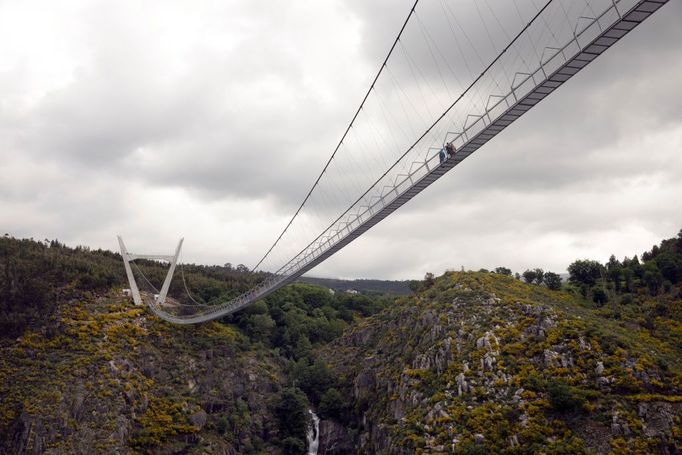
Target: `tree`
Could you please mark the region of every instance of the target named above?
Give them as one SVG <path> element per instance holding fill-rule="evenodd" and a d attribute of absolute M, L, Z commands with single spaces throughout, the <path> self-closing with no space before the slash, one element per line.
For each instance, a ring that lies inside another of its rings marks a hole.
<path fill-rule="evenodd" d="M 640 278 L 640 280 L 643 276 L 643 269 L 637 255 L 636 255 L 631 259 L 629 267 L 633 272 L 635 277 Z"/>
<path fill-rule="evenodd" d="M 560 290 L 561 288 L 562 279 L 559 274 L 547 271 L 544 275 L 544 281 L 548 288 L 552 290 Z"/>
<path fill-rule="evenodd" d="M 512 272 L 509 268 L 503 267 L 496 267 L 495 269 L 495 273 L 502 275 L 512 276 Z"/>
<path fill-rule="evenodd" d="M 285 454 L 290 455 L 298 455 L 305 452 L 306 448 L 306 443 L 299 438 L 293 437 L 287 437 L 282 441 L 282 445 Z"/>
<path fill-rule="evenodd" d="M 275 413 L 279 426 L 280 437 L 284 439 L 291 437 L 304 441 L 306 438 L 306 431 L 310 422 L 310 416 L 308 410 L 309 405 L 306 395 L 299 389 L 295 387 L 283 389 L 275 406 Z"/>
<path fill-rule="evenodd" d="M 663 276 L 672 283 L 678 283 L 682 278 L 682 257 L 681 257 L 673 252 L 666 252 L 658 255 L 655 260 L 655 263 Z"/>
<path fill-rule="evenodd" d="M 623 277 L 625 285 L 625 289 L 628 293 L 633 291 L 633 283 L 634 273 L 632 269 L 630 268 L 624 268 L 623 271 Z"/>
<path fill-rule="evenodd" d="M 418 280 L 409 280 L 408 283 L 408 288 L 414 293 L 418 293 L 421 289 L 422 282 Z"/>
<path fill-rule="evenodd" d="M 334 373 L 323 360 L 318 359 L 311 363 L 305 358 L 293 363 L 290 376 L 295 380 L 297 385 L 305 392 L 316 405 L 319 402 L 322 395 L 326 390 L 335 385 L 336 379 Z"/>
<path fill-rule="evenodd" d="M 596 303 L 601 306 L 602 305 L 608 301 L 608 296 L 604 288 L 600 286 L 593 289 L 592 294 L 592 300 Z"/>
<path fill-rule="evenodd" d="M 309 359 L 312 355 L 312 345 L 309 339 L 306 335 L 300 335 L 293 350 L 293 355 L 296 360 L 303 359 Z"/>
<path fill-rule="evenodd" d="M 312 308 L 318 308 L 322 307 L 326 305 L 330 305 L 332 301 L 332 295 L 325 289 L 312 286 L 306 286 L 305 292 L 303 295 L 303 300 L 305 304 Z"/>
<path fill-rule="evenodd" d="M 525 271 L 524 271 L 522 275 L 526 283 L 531 284 L 537 280 L 538 279 L 538 275 L 537 271 L 541 269 L 535 269 L 531 270 L 529 269 Z"/>
<path fill-rule="evenodd" d="M 616 259 L 615 255 L 612 254 L 609 259 L 608 263 L 606 265 L 607 270 L 609 270 L 613 268 L 619 267 L 621 266 L 620 262 Z"/>
<path fill-rule="evenodd" d="M 595 285 L 598 279 L 602 276 L 602 272 L 604 268 L 603 265 L 596 261 L 592 260 L 577 260 L 568 266 L 569 275 L 569 282 L 576 284 L 582 284 L 591 287 Z"/>
<path fill-rule="evenodd" d="M 609 281 L 613 282 L 616 292 L 620 292 L 621 288 L 621 282 L 623 275 L 623 268 L 620 262 L 616 259 L 614 255 L 611 255 L 607 264 L 606 265 L 607 274 Z"/>
<path fill-rule="evenodd" d="M 654 296 L 658 294 L 662 285 L 664 278 L 660 271 L 654 262 L 650 262 L 645 264 L 643 268 L 643 276 L 642 278 L 649 291 L 652 296 Z"/>
<path fill-rule="evenodd" d="M 409 281 L 408 285 L 411 291 L 415 293 L 427 290 L 435 284 L 435 277 L 433 273 L 427 272 L 423 280 L 421 281 L 417 280 Z"/>
<path fill-rule="evenodd" d="M 535 281 L 537 285 L 538 285 L 542 284 L 544 277 L 544 270 L 540 268 L 535 268 L 534 271 L 536 275 Z"/>
<path fill-rule="evenodd" d="M 585 402 L 585 398 L 578 393 L 575 393 L 573 388 L 564 382 L 554 379 L 548 381 L 547 389 L 551 406 L 558 411 L 572 411 L 581 409 Z"/>
<path fill-rule="evenodd" d="M 428 271 L 425 275 L 424 280 L 424 288 L 427 289 L 431 287 L 435 284 L 435 278 L 433 273 L 429 272 Z"/>
<path fill-rule="evenodd" d="M 256 314 L 248 316 L 246 323 L 246 330 L 250 338 L 254 341 L 260 341 L 265 343 L 269 343 L 273 337 L 276 324 L 269 314 Z"/>
<path fill-rule="evenodd" d="M 342 416 L 346 407 L 346 404 L 341 393 L 335 388 L 328 388 L 322 395 L 318 409 L 321 416 L 331 418 L 340 419 Z"/>

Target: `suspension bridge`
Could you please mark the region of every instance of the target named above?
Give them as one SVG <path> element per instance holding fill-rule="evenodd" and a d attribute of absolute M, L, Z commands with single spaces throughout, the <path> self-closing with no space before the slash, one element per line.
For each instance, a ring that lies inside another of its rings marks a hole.
<path fill-rule="evenodd" d="M 412 7 L 362 101 L 326 164 L 291 219 L 253 270 L 267 271 L 265 279 L 252 289 L 230 300 L 203 302 L 192 298 L 192 305 L 168 302 L 169 284 L 175 272 L 182 244 L 181 240 L 174 255 L 149 255 L 129 253 L 120 236 L 119 243 L 135 304 L 145 304 L 159 317 L 172 323 L 193 324 L 220 318 L 247 306 L 290 283 L 346 246 L 454 168 L 587 66 L 667 3 L 669 0 L 550 0 L 540 6 L 533 0 L 514 0 L 493 6 L 487 0 L 472 2 L 468 11 L 458 11 L 446 0 L 433 0 L 424 10 L 417 0 Z M 140 292 L 133 269 L 136 258 L 170 262 L 168 273 L 160 291 L 136 268 L 137 272 L 154 291 L 149 295 Z M 185 291 L 191 294 L 182 274 Z"/>

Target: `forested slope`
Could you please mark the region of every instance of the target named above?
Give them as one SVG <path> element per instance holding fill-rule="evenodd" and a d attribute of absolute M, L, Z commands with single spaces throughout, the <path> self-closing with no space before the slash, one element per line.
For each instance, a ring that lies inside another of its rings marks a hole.
<path fill-rule="evenodd" d="M 0 242 L 0 453 L 123 453 L 142 452 L 165 453 L 300 453 L 304 450 L 309 406 L 323 409 L 345 406 L 335 387 L 338 379 L 313 350 L 334 339 L 356 321 L 389 305 L 392 298 L 376 296 L 331 295 L 327 289 L 303 284 L 291 285 L 223 320 L 190 327 L 173 326 L 155 318 L 120 295 L 126 280 L 120 255 L 106 251 L 72 248 L 55 241 L 17 240 L 6 236 Z M 263 275 L 250 273 L 244 266 L 189 266 L 184 267 L 186 282 L 197 299 L 228 298 L 254 285 Z M 166 272 L 162 265 L 146 261 L 140 267 L 152 282 L 161 283 Z M 176 278 L 170 292 L 182 300 L 182 282 Z"/>

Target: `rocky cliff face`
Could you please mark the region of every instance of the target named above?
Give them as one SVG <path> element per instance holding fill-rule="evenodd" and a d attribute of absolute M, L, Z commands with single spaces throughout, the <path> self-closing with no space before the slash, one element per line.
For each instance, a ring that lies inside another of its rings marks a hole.
<path fill-rule="evenodd" d="M 646 330 L 627 329 L 625 324 L 600 317 L 569 294 L 523 284 L 513 278 L 484 273 L 448 273 L 428 290 L 374 316 L 323 349 L 323 356 L 337 370 L 354 402 L 357 421 L 356 450 L 360 453 L 609 453 L 675 453 L 682 439 L 680 421 L 682 414 L 680 348 L 650 336 Z"/>
<path fill-rule="evenodd" d="M 268 409 L 268 399 L 282 384 L 281 364 L 268 350 L 248 351 L 239 332 L 226 325 L 211 323 L 196 327 L 176 327 L 158 321 L 142 309 L 133 307 L 113 294 L 65 304 L 52 323 L 25 333 L 14 342 L 5 342 L 0 349 L 0 432 L 0 452 L 11 454 L 71 453 L 77 454 L 146 452 L 163 453 L 187 453 L 188 449 L 220 454 L 275 452 L 279 450 L 268 443 L 276 432 L 274 420 Z"/>

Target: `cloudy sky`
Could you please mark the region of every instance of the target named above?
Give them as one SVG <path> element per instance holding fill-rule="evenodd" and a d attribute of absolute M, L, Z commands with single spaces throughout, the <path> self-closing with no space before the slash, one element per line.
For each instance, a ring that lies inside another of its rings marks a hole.
<path fill-rule="evenodd" d="M 326 161 L 358 105 L 413 2 L 409 0 L 268 1 L 264 0 L 181 1 L 65 1 L 0 0 L 0 230 L 16 237 L 57 238 L 67 243 L 114 249 L 119 232 L 135 252 L 171 252 L 180 236 L 185 236 L 184 262 L 255 264 L 283 228 Z M 585 257 L 606 260 L 612 252 L 620 257 L 641 252 L 663 238 L 675 236 L 682 225 L 682 1 L 673 1 L 440 181 L 315 270 L 312 275 L 341 277 L 414 278 L 451 268 L 493 268 L 502 264 L 520 272 L 532 266 L 562 272 L 573 259 Z M 418 19 L 437 34 L 430 24 L 440 0 L 422 0 Z M 464 20 L 472 2 L 447 0 Z"/>

